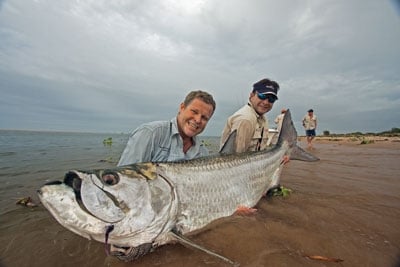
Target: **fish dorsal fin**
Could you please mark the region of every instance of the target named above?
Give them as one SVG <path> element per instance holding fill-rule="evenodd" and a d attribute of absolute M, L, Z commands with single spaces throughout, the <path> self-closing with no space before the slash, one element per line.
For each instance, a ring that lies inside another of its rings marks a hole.
<path fill-rule="evenodd" d="M 201 246 L 196 244 L 176 231 L 172 230 L 170 233 L 174 239 L 183 245 L 189 247 L 199 250 L 213 256 L 218 258 L 236 267 L 240 266 L 240 264 L 229 259 L 225 257 L 207 249 Z"/>
<path fill-rule="evenodd" d="M 232 132 L 231 132 L 224 144 L 222 146 L 219 152 L 221 154 L 226 154 L 224 155 L 231 154 L 235 153 L 235 143 L 237 134 L 237 130 L 236 129 Z"/>

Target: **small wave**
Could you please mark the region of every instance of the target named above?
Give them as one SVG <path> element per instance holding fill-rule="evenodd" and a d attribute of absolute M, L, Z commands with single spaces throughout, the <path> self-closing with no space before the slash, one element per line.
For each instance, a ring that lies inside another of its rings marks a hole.
<path fill-rule="evenodd" d="M 0 166 L 0 170 L 7 170 L 12 168 L 8 166 L 2 166 L 1 168 Z"/>
<path fill-rule="evenodd" d="M 0 156 L 12 156 L 18 153 L 14 152 L 10 151 L 11 152 L 0 152 Z"/>
<path fill-rule="evenodd" d="M 16 172 L 4 173 L 0 173 L 0 177 L 10 177 L 21 176 L 30 174 L 32 172 L 26 171 L 19 171 L 21 172 Z"/>

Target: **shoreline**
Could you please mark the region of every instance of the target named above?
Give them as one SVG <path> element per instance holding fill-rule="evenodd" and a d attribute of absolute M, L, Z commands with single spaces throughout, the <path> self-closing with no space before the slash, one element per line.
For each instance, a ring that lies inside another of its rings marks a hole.
<path fill-rule="evenodd" d="M 334 136 L 316 136 L 312 142 L 315 144 L 332 144 L 349 145 L 376 146 L 388 147 L 392 146 L 396 146 L 396 147 L 400 146 L 400 136 L 391 137 L 383 136 L 374 136 L 342 136 L 338 137 Z M 306 144 L 306 136 L 298 136 L 298 141 Z"/>

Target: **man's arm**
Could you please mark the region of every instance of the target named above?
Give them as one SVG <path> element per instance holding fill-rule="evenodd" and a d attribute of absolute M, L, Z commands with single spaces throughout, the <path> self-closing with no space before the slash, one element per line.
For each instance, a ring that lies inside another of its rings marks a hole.
<path fill-rule="evenodd" d="M 118 166 L 121 166 L 141 162 L 147 162 L 151 161 L 151 155 L 154 146 L 153 133 L 151 130 L 145 127 L 140 127 L 133 132 L 130 136 L 128 140 L 127 144 L 124 150 L 118 163 Z"/>

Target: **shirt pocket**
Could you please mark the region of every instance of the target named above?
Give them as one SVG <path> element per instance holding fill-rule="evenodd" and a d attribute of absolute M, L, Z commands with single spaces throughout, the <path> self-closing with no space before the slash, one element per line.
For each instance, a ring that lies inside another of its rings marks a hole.
<path fill-rule="evenodd" d="M 170 153 L 170 148 L 166 147 L 158 147 L 158 148 L 154 157 L 153 156 L 153 161 L 167 161 L 169 157 Z"/>
<path fill-rule="evenodd" d="M 263 132 L 263 128 L 258 128 L 258 126 L 255 130 L 253 137 L 253 139 L 257 139 L 257 140 L 261 139 L 264 133 Z"/>

